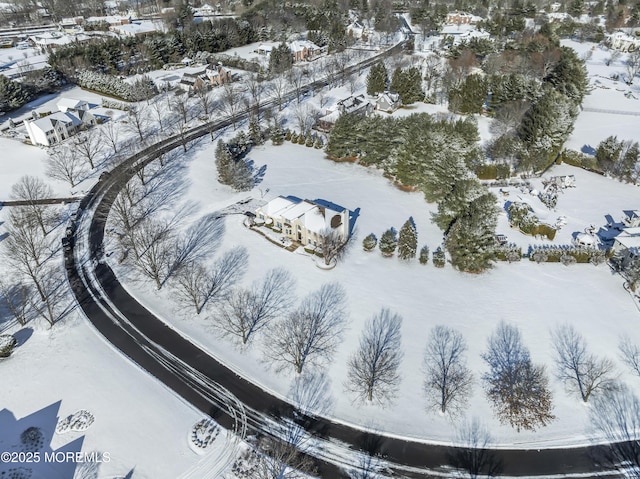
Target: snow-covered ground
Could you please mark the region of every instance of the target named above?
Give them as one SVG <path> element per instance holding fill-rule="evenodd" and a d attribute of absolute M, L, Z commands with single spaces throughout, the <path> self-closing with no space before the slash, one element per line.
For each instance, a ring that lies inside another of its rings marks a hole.
<path fill-rule="evenodd" d="M 226 217 L 224 238 L 218 254 L 236 245 L 246 246 L 250 253 L 249 268 L 244 281 L 248 284 L 273 267 L 283 266 L 297 277 L 296 294 L 299 298 L 326 282 L 339 281 L 348 291 L 349 324 L 337 354 L 326 368 L 335 402 L 334 417 L 338 420 L 389 433 L 439 442 L 452 441 L 456 424 L 436 413 L 427 410 L 422 387 L 422 358 L 429 328 L 443 323 L 461 330 L 469 344 L 468 361 L 475 374 L 474 392 L 466 414 L 480 417 L 489 424 L 498 444 L 505 446 L 548 447 L 589 442 L 587 410 L 576 395 L 569 395 L 552 376 L 555 422 L 537 432 L 518 432 L 495 421 L 479 380 L 487 367 L 481 358 L 488 335 L 502 319 L 518 326 L 535 362 L 546 364 L 551 375 L 554 367 L 549 331 L 557 325 L 568 321 L 584 334 L 592 352 L 614 359 L 619 335 L 625 335 L 638 343 L 640 332 L 636 326 L 640 314 L 622 286 L 622 280 L 603 266 L 521 263 L 500 265 L 484 275 L 469 275 L 456 272 L 449 266 L 442 270 L 414 261 L 406 265 L 395 258 L 383 258 L 377 251 L 365 254 L 359 243 L 370 231 L 379 236 L 389 225 L 398 228 L 411 215 L 416 222 L 420 245 L 427 243 L 432 251 L 440 244 L 442 234 L 429 220 L 435 205 L 427 204 L 420 193 L 406 193 L 397 189 L 376 170 L 325 160 L 321 151 L 287 143 L 280 147 L 259 147 L 249 155 L 258 165 L 267 164 L 265 180 L 253 193 L 258 199 L 269 188 L 266 200 L 278 195 L 293 195 L 303 198 L 323 198 L 353 210 L 360 209 L 356 225 L 358 234 L 346 259 L 331 271 L 320 270 L 310 257 L 280 249 L 244 227 L 240 216 Z M 355 350 L 364 322 L 384 306 L 403 316 L 403 380 L 396 400 L 387 408 L 354 404 L 344 386 L 347 358 Z M 113 264 L 132 293 L 157 314 L 237 370 L 280 396 L 287 395 L 293 374 L 274 374 L 263 361 L 260 338 L 245 351 L 218 337 L 213 326 L 214 309 L 197 317 L 192 311 L 173 302 L 169 287 L 159 293 L 125 266 Z M 562 166 L 548 174 L 576 173 L 577 187 L 560 195 L 556 215 L 565 214 L 569 221 L 555 243 L 566 244 L 572 230 L 582 231 L 586 224 L 603 224 L 606 213 L 618 218 L 637 201 L 637 189 L 587 172 Z M 245 197 L 217 184 L 211 148 L 194 152 L 189 174 L 189 198 L 200 203 L 200 214 L 214 211 Z M 526 249 L 532 238 L 513 233 L 501 222 L 501 230 Z M 640 385 L 618 364 L 623 378 L 636 390 Z"/>
<path fill-rule="evenodd" d="M 564 146 L 593 155 L 599 143 L 613 134 L 621 140 L 640 141 L 640 80 L 636 78 L 634 84 L 630 85 L 625 84 L 626 74 L 625 64 L 627 53 L 622 54 L 607 65 L 614 51 L 602 46 L 587 42 L 579 43 L 574 41 L 564 40 L 561 44 L 573 48 L 582 58 L 586 58 L 586 63 L 591 91 L 585 98 L 579 115 L 575 123 L 573 133 Z M 615 76 L 619 79 L 611 78 Z"/>
<path fill-rule="evenodd" d="M 17 335 L 23 342 L 14 352 L 11 357 L 0 361 L 3 393 L 0 414 L 0 451 L 19 451 L 20 435 L 29 426 L 41 427 L 45 435 L 45 448 L 68 450 L 70 442 L 72 451 L 109 453 L 106 461 L 97 465 L 99 473 L 93 477 L 122 477 L 134 470 L 134 477 L 150 479 L 174 479 L 199 461 L 200 457 L 190 449 L 188 441 L 189 430 L 203 416 L 116 351 L 82 319 L 76 319 L 80 312 L 74 312 L 71 317 L 51 330 L 27 328 Z M 95 421 L 86 431 L 53 434 L 56 422 L 84 408 L 94 415 Z M 65 474 L 59 468 L 51 469 L 43 461 L 39 464 L 21 464 L 25 467 L 33 467 L 33 479 L 66 479 L 72 476 Z M 7 470 L 8 464 L 0 464 L 0 473 Z"/>

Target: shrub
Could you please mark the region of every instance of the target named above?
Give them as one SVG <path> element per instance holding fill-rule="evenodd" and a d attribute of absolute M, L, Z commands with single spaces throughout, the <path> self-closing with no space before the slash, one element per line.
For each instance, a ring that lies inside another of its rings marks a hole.
<path fill-rule="evenodd" d="M 575 257 L 570 254 L 566 253 L 564 253 L 564 254 L 560 256 L 560 261 L 563 265 L 568 266 L 575 264 L 577 261 Z"/>
<path fill-rule="evenodd" d="M 429 259 L 429 248 L 426 244 L 420 249 L 419 256 L 419 260 L 420 264 L 427 264 Z"/>
<path fill-rule="evenodd" d="M 522 256 L 522 251 L 520 247 L 514 244 L 510 244 L 506 245 L 501 245 L 496 248 L 496 259 L 502 261 L 508 261 L 509 263 L 521 260 Z"/>
<path fill-rule="evenodd" d="M 539 264 L 545 262 L 547 262 L 548 258 L 547 254 L 544 250 L 540 249 L 539 249 L 535 251 L 530 255 L 530 259 L 534 261 Z"/>
<path fill-rule="evenodd" d="M 444 267 L 446 263 L 446 259 L 444 251 L 441 247 L 438 247 L 433 253 L 433 258 L 432 260 L 435 267 L 442 268 Z"/>
<path fill-rule="evenodd" d="M 9 357 L 17 343 L 15 337 L 9 334 L 0 335 L 0 358 Z"/>
<path fill-rule="evenodd" d="M 476 168 L 476 174 L 479 179 L 486 180 L 504 179 L 511 177 L 511 170 L 509 164 L 486 164 L 480 165 Z"/>
<path fill-rule="evenodd" d="M 550 240 L 554 240 L 557 230 L 551 226 L 545 224 L 539 223 L 533 227 L 530 234 L 534 236 L 546 236 Z"/>
<path fill-rule="evenodd" d="M 365 237 L 364 239 L 362 245 L 363 243 L 363 249 L 368 252 L 374 250 L 377 244 L 377 237 L 372 233 Z"/>

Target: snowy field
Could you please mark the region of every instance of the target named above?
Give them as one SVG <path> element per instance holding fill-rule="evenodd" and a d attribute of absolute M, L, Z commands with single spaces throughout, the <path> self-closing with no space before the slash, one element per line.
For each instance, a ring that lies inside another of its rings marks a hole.
<path fill-rule="evenodd" d="M 416 220 L 420 246 L 426 242 L 432 251 L 439 245 L 442 233 L 429 221 L 434 205 L 428 205 L 419 193 L 404 193 L 392 186 L 379 172 L 352 164 L 326 161 L 322 152 L 296 145 L 258 147 L 249 157 L 258 165 L 267 164 L 265 180 L 252 194 L 259 198 L 269 189 L 265 201 L 279 195 L 326 199 L 353 210 L 361 208 L 356 225 L 358 234 L 345 261 L 329 272 L 317 268 L 312 258 L 278 248 L 244 227 L 240 215 L 226 218 L 224 239 L 217 254 L 241 244 L 251 252 L 245 284 L 261 277 L 268 269 L 283 266 L 297 277 L 296 294 L 299 298 L 327 282 L 339 281 L 348 291 L 349 323 L 338 352 L 325 371 L 332 380 L 331 392 L 335 402 L 334 417 L 338 420 L 394 434 L 438 442 L 452 441 L 456 425 L 448 418 L 427 410 L 422 387 L 422 357 L 429 328 L 442 323 L 462 331 L 469 345 L 468 360 L 476 378 L 468 416 L 478 416 L 488 423 L 498 443 L 503 446 L 544 447 L 588 443 L 587 409 L 575 395 L 569 395 L 553 376 L 550 330 L 567 321 L 584 334 L 593 352 L 614 359 L 619 334 L 640 342 L 639 313 L 617 276 L 612 276 L 607 266 L 538 264 L 526 261 L 514 264 L 501 264 L 483 276 L 458 273 L 449 266 L 442 270 L 416 262 L 402 263 L 395 258 L 383 258 L 377 251 L 365 254 L 359 243 L 370 231 L 379 236 L 389 225 L 399 228 L 410 215 Z M 481 358 L 489 334 L 502 319 L 518 326 L 535 362 L 546 364 L 551 375 L 556 421 L 535 433 L 520 432 L 499 424 L 494 418 L 479 381 L 487 367 Z M 387 408 L 354 404 L 344 387 L 347 358 L 355 350 L 364 322 L 384 306 L 403 316 L 403 344 L 402 383 L 396 400 Z M 126 267 L 115 265 L 130 291 L 157 314 L 237 370 L 277 394 L 285 397 L 294 374 L 274 374 L 263 361 L 260 338 L 245 351 L 217 337 L 212 321 L 214 311 L 198 316 L 171 301 L 170 289 L 156 292 Z M 579 186 L 560 196 L 556 215 L 564 214 L 571 220 L 555 243 L 564 244 L 572 229 L 582 230 L 585 223 L 602 223 L 605 214 L 621 215 L 621 210 L 630 208 L 637 199 L 637 189 L 573 168 Z M 214 211 L 247 196 L 217 184 L 212 149 L 200 148 L 190 161 L 189 198 L 200 204 L 199 215 Z M 618 363 L 623 378 L 635 389 L 640 385 Z M 526 249 L 531 239 L 503 231 Z M 564 166 L 548 174 L 566 173 Z M 611 327 L 612 317 L 617 327 Z"/>
<path fill-rule="evenodd" d="M 630 86 L 625 83 L 625 63 L 627 54 L 623 53 L 618 58 L 606 65 L 611 58 L 613 50 L 593 43 L 581 43 L 565 40 L 561 44 L 573 48 L 581 57 L 586 59 L 586 63 L 591 91 L 585 98 L 579 115 L 574 126 L 574 131 L 564 146 L 589 154 L 594 154 L 599 143 L 611 135 L 617 136 L 619 140 L 640 141 L 640 81 L 637 77 L 635 82 Z M 612 79 L 617 75 L 618 79 Z"/>
<path fill-rule="evenodd" d="M 148 479 L 175 479 L 183 472 L 196 464 L 201 458 L 190 449 L 187 439 L 191 427 L 202 417 L 201 413 L 182 401 L 145 372 L 136 368 L 129 360 L 116 351 L 90 327 L 84 318 L 78 319 L 79 311 L 51 330 L 27 328 L 16 334 L 22 343 L 8 359 L 0 360 L 0 371 L 3 389 L 0 417 L 0 451 L 13 451 L 20 443 L 20 434 L 27 428 L 34 425 L 42 428 L 45 436 L 44 450 L 54 450 L 109 453 L 109 461 L 96 465 L 98 475 L 85 477 L 123 477 L 133 470 L 133 477 Z M 85 432 L 54 434 L 55 422 L 82 409 L 88 410 L 96 420 Z M 48 469 L 42 464 L 34 466 L 32 479 L 68 479 L 73 476 L 59 468 Z M 157 460 L 162 450 L 162 461 Z"/>

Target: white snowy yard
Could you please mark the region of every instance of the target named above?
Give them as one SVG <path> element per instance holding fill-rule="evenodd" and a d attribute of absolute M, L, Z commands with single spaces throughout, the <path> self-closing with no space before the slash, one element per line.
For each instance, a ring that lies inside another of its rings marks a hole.
<path fill-rule="evenodd" d="M 497 443 L 503 446 L 536 447 L 588 443 L 588 406 L 584 406 L 576 395 L 569 395 L 554 377 L 550 330 L 565 321 L 584 334 L 592 352 L 616 360 L 617 341 L 623 335 L 640 342 L 640 314 L 618 277 L 612 275 L 607 266 L 546 264 L 540 265 L 527 261 L 500 265 L 484 275 L 459 274 L 449 266 L 442 270 L 413 261 L 407 264 L 395 258 L 383 258 L 377 250 L 366 254 L 361 247 L 361 239 L 372 231 L 378 236 L 391 225 L 399 228 L 410 215 L 416 222 L 420 245 L 427 243 L 432 251 L 440 244 L 442 233 L 429 221 L 433 205 L 428 205 L 419 193 L 405 193 L 392 186 L 379 172 L 348 163 L 335 163 L 325 159 L 321 151 L 287 143 L 279 147 L 266 146 L 255 149 L 249 156 L 258 165 L 267 164 L 265 180 L 251 193 L 266 200 L 282 194 L 312 199 L 323 198 L 355 211 L 359 207 L 356 237 L 346 259 L 332 271 L 321 271 L 310 257 L 280 249 L 243 226 L 241 216 L 226 217 L 224 239 L 217 255 L 238 244 L 247 247 L 250 256 L 246 284 L 261 277 L 268 269 L 281 266 L 293 273 L 298 281 L 295 293 L 299 299 L 324 283 L 338 281 L 348 292 L 349 321 L 338 352 L 325 371 L 332 380 L 331 392 L 335 400 L 334 417 L 338 420 L 393 434 L 440 442 L 451 441 L 455 434 L 455 423 L 427 409 L 423 391 L 422 357 L 429 329 L 441 323 L 462 331 L 469 345 L 468 360 L 476 378 L 468 414 L 488 422 Z M 493 420 L 492 412 L 483 392 L 480 379 L 487 368 L 481 357 L 489 334 L 501 320 L 518 325 L 534 362 L 546 364 L 550 374 L 556 420 L 537 432 L 518 432 Z M 364 322 L 385 306 L 404 317 L 402 332 L 403 350 L 402 383 L 396 400 L 387 408 L 354 404 L 344 386 L 348 356 L 355 350 Z M 171 302 L 169 288 L 156 293 L 147 281 L 138 281 L 128 268 L 114 265 L 132 293 L 160 316 L 242 374 L 279 395 L 286 396 L 293 374 L 274 374 L 262 360 L 260 337 L 246 350 L 240 351 L 232 344 L 217 337 L 211 318 L 215 314 L 215 308 L 199 317 L 184 307 Z M 622 210 L 637 207 L 638 189 L 572 167 L 569 172 L 576 175 L 578 187 L 561 194 L 555 215 L 567 215 L 568 222 L 554 244 L 568 244 L 572 231 L 580 231 L 590 224 L 603 224 L 605 213 L 620 218 Z M 217 184 L 212 148 L 201 147 L 190 164 L 189 198 L 201 204 L 199 215 L 214 211 L 245 197 Z M 622 364 L 617 364 L 623 380 L 638 391 L 640 381 L 627 373 Z M 531 238 L 500 229 L 526 250 Z M 565 165 L 548 174 L 567 173 Z"/>

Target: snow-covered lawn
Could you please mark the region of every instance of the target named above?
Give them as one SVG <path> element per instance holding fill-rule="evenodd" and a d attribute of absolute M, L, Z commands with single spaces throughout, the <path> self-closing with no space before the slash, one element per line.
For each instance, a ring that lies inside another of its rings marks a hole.
<path fill-rule="evenodd" d="M 69 319 L 50 330 L 36 328 L 19 335 L 23 342 L 8 359 L 0 360 L 0 372 L 2 379 L 2 403 L 0 413 L 0 451 L 13 451 L 20 443 L 20 435 L 27 428 L 33 426 L 40 427 L 45 434 L 44 449 L 108 453 L 109 460 L 98 465 L 99 474 L 91 477 L 121 477 L 133 470 L 135 477 L 150 479 L 174 479 L 199 461 L 199 456 L 189 448 L 188 433 L 202 415 L 114 350 L 82 319 Z M 83 432 L 68 431 L 63 434 L 53 434 L 56 422 L 83 409 L 94 415 L 94 422 Z M 45 469 L 45 464 L 34 465 L 34 478 L 51 479 L 66 479 L 72 476 L 63 474 L 59 469 Z M 0 464 L 0 472 L 7 470 L 8 464 Z M 73 443 L 70 449 L 66 449 L 69 443 Z"/>
<path fill-rule="evenodd" d="M 566 143 L 566 147 L 587 153 L 594 154 L 595 150 L 600 142 L 611 135 L 615 135 L 621 140 L 640 141 L 640 83 L 638 79 L 630 86 L 625 83 L 626 74 L 625 69 L 626 53 L 621 54 L 616 60 L 607 65 L 606 63 L 611 57 L 613 50 L 593 43 L 580 43 L 573 41 L 565 40 L 561 43 L 572 48 L 582 57 L 586 59 L 586 63 L 591 91 L 585 98 L 579 115 L 574 126 L 574 131 Z M 612 78 L 615 74 L 620 78 L 616 80 Z"/>
<path fill-rule="evenodd" d="M 528 261 L 512 264 L 499 264 L 485 275 L 460 274 L 448 266 L 442 270 L 416 262 L 402 263 L 396 258 L 383 258 L 378 251 L 364 253 L 360 241 L 371 231 L 378 236 L 391 225 L 397 228 L 411 215 L 416 222 L 420 245 L 427 243 L 432 251 L 439 245 L 443 234 L 429 221 L 434 205 L 427 204 L 419 193 L 403 193 L 375 170 L 348 163 L 335 163 L 325 159 L 321 151 L 287 143 L 280 147 L 257 147 L 249 156 L 258 165 L 267 164 L 265 180 L 252 194 L 267 200 L 281 194 L 311 199 L 322 198 L 359 212 L 356 227 L 358 232 L 347 258 L 332 271 L 320 270 L 308 257 L 289 252 L 246 230 L 241 216 L 226 217 L 225 234 L 217 255 L 239 244 L 250 250 L 249 268 L 244 280 L 246 284 L 261 277 L 268 269 L 281 266 L 292 272 L 298 281 L 295 293 L 299 299 L 325 282 L 339 281 L 347 290 L 350 319 L 338 352 L 325 370 L 332 381 L 331 392 L 335 400 L 335 419 L 394 434 L 441 442 L 451 441 L 456 427 L 448 418 L 427 410 L 423 390 L 422 358 L 429 328 L 442 323 L 462 331 L 469 345 L 468 360 L 476 378 L 468 415 L 480 417 L 489 424 L 500 446 L 536 447 L 588 443 L 587 410 L 576 395 L 569 395 L 554 377 L 550 330 L 567 321 L 584 334 L 592 352 L 616 360 L 617 340 L 622 334 L 640 343 L 639 312 L 622 286 L 621 277 L 613 276 L 607 266 L 546 264 L 540 265 Z M 551 377 L 556 421 L 537 432 L 518 432 L 495 421 L 479 380 L 487 368 L 481 357 L 491 330 L 502 320 L 518 325 L 534 362 L 546 364 Z M 403 316 L 403 347 L 402 382 L 397 399 L 387 408 L 354 404 L 344 387 L 347 360 L 356 347 L 364 322 L 384 306 Z M 286 395 L 294 374 L 275 374 L 262 359 L 260 338 L 245 351 L 218 337 L 212 322 L 215 310 L 197 317 L 191 310 L 173 303 L 170 288 L 155 292 L 148 282 L 139 279 L 128 267 L 114 264 L 130 291 L 156 313 L 238 371 L 279 395 Z M 561 194 L 556 215 L 567 215 L 568 223 L 555 243 L 566 244 L 573 229 L 581 231 L 588 223 L 603 224 L 605 213 L 618 217 L 637 202 L 638 190 L 603 177 L 563 166 L 548 174 L 576 174 L 578 187 Z M 214 211 L 245 197 L 217 184 L 212 149 L 201 148 L 191 161 L 189 198 L 201 204 L 200 214 Z M 510 238 L 526 248 L 532 238 L 506 231 Z M 640 384 L 618 364 L 624 380 L 638 391 Z"/>

